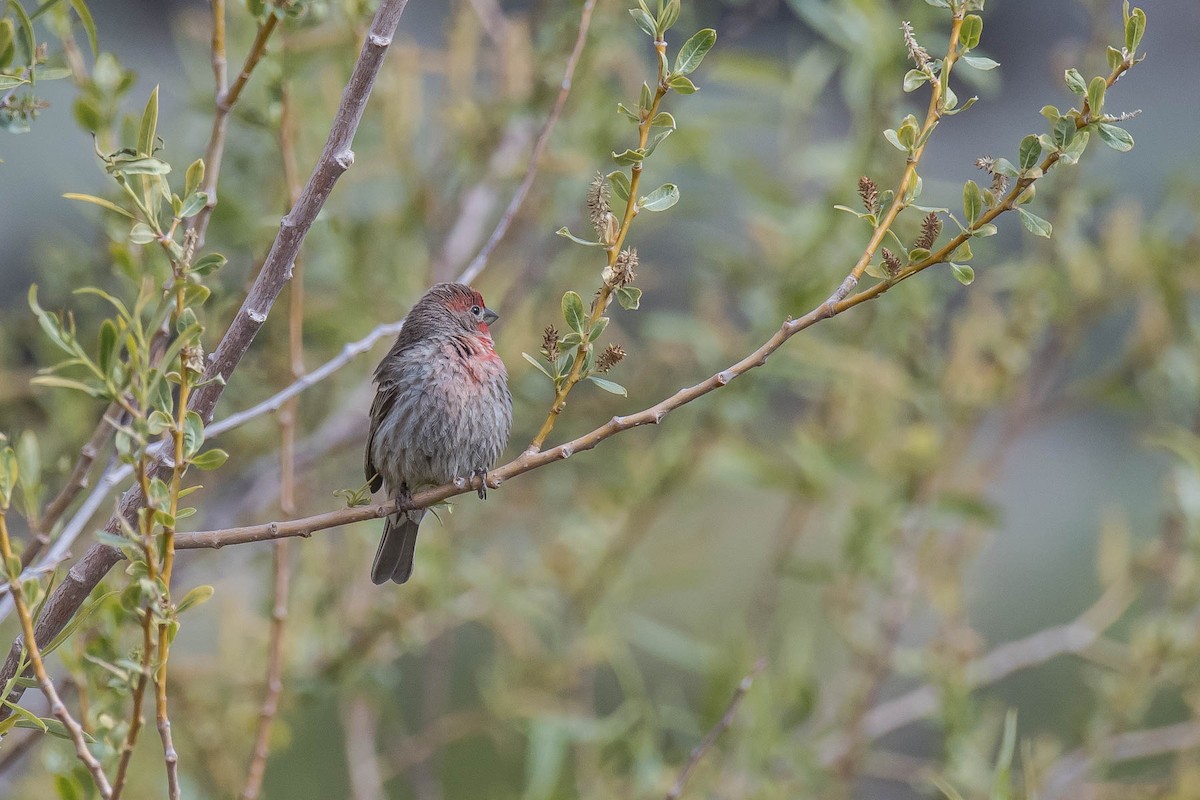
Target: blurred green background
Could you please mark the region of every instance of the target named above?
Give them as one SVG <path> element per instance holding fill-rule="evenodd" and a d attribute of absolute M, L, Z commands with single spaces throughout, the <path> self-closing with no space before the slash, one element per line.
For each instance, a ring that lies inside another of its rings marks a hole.
<path fill-rule="evenodd" d="M 999 236 L 977 242 L 974 285 L 962 288 L 941 266 L 794 338 L 760 370 L 668 416 L 661 427 L 628 432 L 581 456 L 508 482 L 484 503 L 459 497 L 443 526 L 426 521 L 411 584 L 374 588 L 366 578 L 378 523 L 324 532 L 295 546 L 283 700 L 264 796 L 330 798 L 396 798 L 660 797 L 758 657 L 767 662 L 720 746 L 703 761 L 686 797 L 940 797 L 935 775 L 968 797 L 987 797 L 1004 710 L 1017 708 L 1021 768 L 1035 787 L 1076 747 L 1105 761 L 1104 741 L 1120 732 L 1190 720 L 1199 697 L 1197 531 L 1197 246 L 1200 5 L 1183 0 L 1148 3 L 1147 60 L 1109 91 L 1108 109 L 1143 113 L 1128 125 L 1138 145 L 1125 155 L 1093 143 L 1079 166 L 1057 170 L 1038 186 L 1037 212 L 1056 226 L 1052 240 L 1033 239 L 1006 215 Z M 630 389 L 626 399 L 580 386 L 550 441 L 557 442 L 655 402 L 735 361 L 830 294 L 863 249 L 867 226 L 831 206 L 853 204 L 860 174 L 893 186 L 904 162 L 881 134 L 928 98 L 900 91 L 907 65 L 899 24 L 910 19 L 930 52 L 944 48 L 946 13 L 916 0 L 686 2 L 676 36 L 714 26 L 719 42 L 695 77 L 701 93 L 668 99 L 680 129 L 656 153 L 645 180 L 678 183 L 683 200 L 666 214 L 640 216 L 629 241 L 640 250 L 641 310 L 613 313 L 608 335 L 630 353 L 612 376 Z M 338 186 L 304 247 L 305 361 L 312 369 L 382 322 L 399 318 L 434 278 L 455 274 L 483 240 L 521 177 L 530 143 L 556 92 L 579 19 L 577 4 L 411 1 L 355 144 L 356 164 Z M 110 193 L 112 187 L 71 109 L 76 89 L 58 81 L 30 134 L 0 136 L 0 427 L 37 432 L 50 487 L 58 486 L 101 410 L 75 396 L 27 385 L 50 352 L 23 300 L 31 282 L 47 308 L 72 308 L 81 331 L 93 331 L 99 305 L 69 293 L 84 283 L 129 295 L 123 228 L 62 192 Z M 504 317 L 494 332 L 510 372 L 516 414 L 510 458 L 533 436 L 552 398 L 548 384 L 519 355 L 535 352 L 565 290 L 598 286 L 599 259 L 553 232 L 586 229 L 586 182 L 632 140 L 632 127 L 612 110 L 652 74 L 651 51 L 620 3 L 600 2 L 574 87 L 527 204 L 476 285 Z M 210 348 L 241 301 L 287 204 L 276 134 L 284 81 L 298 109 L 298 161 L 305 175 L 317 156 L 370 11 L 351 1 L 319 3 L 285 27 L 235 112 L 208 246 L 229 256 L 206 320 Z M 997 72 L 956 71 L 955 90 L 981 102 L 938 128 L 922 161 L 923 203 L 954 208 L 979 156 L 1014 157 L 1022 135 L 1043 130 L 1040 107 L 1072 103 L 1062 70 L 1104 73 L 1104 45 L 1120 39 L 1120 2 L 991 0 L 980 50 L 1003 64 Z M 215 584 L 216 598 L 187 616 L 175 648 L 175 725 L 188 798 L 233 797 L 242 784 L 263 681 L 270 592 L 269 546 L 182 555 L 178 585 Z M 160 84 L 163 156 L 179 169 L 202 153 L 212 115 L 206 4 L 92 1 L 101 47 L 138 76 L 121 107 L 133 115 Z M 385 343 L 302 396 L 298 458 L 301 514 L 336 508 L 335 489 L 358 487 L 372 371 Z M 233 458 L 205 482 L 191 530 L 278 518 L 278 423 L 268 415 L 220 439 Z M 995 646 L 1074 619 L 1106 590 L 1129 585 L 1133 596 L 1100 649 L 1048 661 L 972 693 L 969 664 Z M 1196 797 L 1200 765 L 1184 754 L 1099 768 L 1062 797 Z M 286 316 L 277 308 L 223 397 L 217 419 L 255 403 L 289 383 Z M 829 759 L 831 744 L 858 735 L 866 709 L 924 683 L 936 687 L 937 712 L 841 759 Z M 7 797 L 47 797 L 48 772 L 69 767 L 70 747 L 52 740 L 0 776 Z M 472 187 L 492 201 L 460 256 L 445 244 Z M 159 796 L 163 780 L 157 741 L 142 741 L 131 797 Z M 255 28 L 237 3 L 229 10 L 230 65 L 239 64 Z"/>

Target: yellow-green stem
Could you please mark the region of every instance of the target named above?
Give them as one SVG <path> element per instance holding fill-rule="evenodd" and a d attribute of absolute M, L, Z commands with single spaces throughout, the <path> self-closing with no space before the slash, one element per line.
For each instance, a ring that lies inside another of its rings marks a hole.
<path fill-rule="evenodd" d="M 112 790 L 100 764 L 87 748 L 83 729 L 68 711 L 46 670 L 36 638 L 32 616 L 24 596 L 19 572 L 8 571 L 14 560 L 6 520 L 6 509 L 0 509 L 0 555 L 3 559 L 13 605 L 19 619 L 26 651 L 36 678 L 50 705 L 51 713 L 62 722 L 75 746 L 77 755 L 90 772 L 102 798 L 111 800 Z"/>
<path fill-rule="evenodd" d="M 571 371 L 557 391 L 554 401 L 541 427 L 528 448 L 528 452 L 538 452 L 551 432 L 571 390 L 580 381 L 582 368 L 591 345 L 589 333 L 604 313 L 611 299 L 613 288 L 606 282 L 600 287 L 583 330 L 583 340 L 578 349 Z M 606 249 L 607 264 L 610 268 L 615 264 L 627 236 L 630 224 L 637 213 L 637 193 L 643 168 L 640 160 L 631 167 L 630 186 L 625 208 L 615 241 Z M 658 58 L 658 78 L 656 91 L 650 108 L 639 123 L 638 132 L 638 150 L 644 150 L 648 142 L 653 120 L 668 89 L 662 67 L 666 41 L 656 40 L 654 44 Z"/>

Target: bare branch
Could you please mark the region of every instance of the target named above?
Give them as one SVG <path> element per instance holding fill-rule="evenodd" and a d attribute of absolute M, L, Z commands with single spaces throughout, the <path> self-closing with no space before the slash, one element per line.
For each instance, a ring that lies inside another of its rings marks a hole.
<path fill-rule="evenodd" d="M 267 43 L 278 24 L 280 18 L 273 12 L 274 4 L 259 27 L 254 41 L 232 86 L 227 85 L 227 67 L 225 47 L 225 0 L 211 0 L 213 16 L 212 51 L 212 64 L 215 84 L 214 99 L 215 110 L 210 138 L 205 151 L 205 175 L 202 190 L 208 198 L 205 206 L 188 224 L 188 229 L 197 232 L 197 247 L 202 247 L 208 225 L 217 202 L 217 187 L 230 115 L 253 71 L 265 53 Z"/>
<path fill-rule="evenodd" d="M 1023 638 L 1002 644 L 966 667 L 967 687 L 974 689 L 993 684 L 1016 672 L 1043 664 L 1059 656 L 1083 653 L 1100 641 L 1103 632 L 1121 617 L 1134 597 L 1126 586 L 1115 586 L 1073 621 L 1041 630 Z M 863 716 L 861 730 L 866 738 L 872 740 L 937 713 L 940 696 L 935 688 L 927 685 L 875 706 Z M 821 752 L 822 763 L 831 764 L 841 757 L 846 745 L 843 740 L 836 740 Z"/>
<path fill-rule="evenodd" d="M 273 553 L 273 601 L 267 651 L 267 666 L 264 693 L 250 763 L 241 797 L 245 800 L 256 800 L 260 794 L 270 750 L 270 735 L 273 722 L 277 714 L 282 688 L 284 634 L 287 620 L 290 578 L 287 540 L 274 542 Z M 288 400 L 279 419 L 280 435 L 280 509 L 284 515 L 295 516 L 295 448 L 297 408 L 299 397 Z M 304 292 L 302 261 L 298 256 L 295 264 L 288 302 L 289 360 L 293 379 L 304 377 L 303 340 Z M 279 136 L 281 154 L 290 203 L 298 202 L 301 187 L 296 169 L 294 114 L 289 84 L 284 82 L 281 93 L 282 109 Z"/>
<path fill-rule="evenodd" d="M 754 680 L 766 667 L 766 659 L 759 659 L 752 670 L 740 681 L 723 715 L 697 746 L 692 750 L 688 760 L 680 772 L 673 786 L 666 796 L 666 800 L 677 800 L 682 794 L 690 775 L 704 757 L 715 745 L 720 736 L 730 727 L 745 696 L 751 687 Z"/>
<path fill-rule="evenodd" d="M 531 188 L 539 166 L 541 158 L 571 90 L 574 73 L 580 58 L 588 33 L 596 0 L 585 0 L 577 36 L 573 49 L 569 57 L 560 88 L 553 107 L 542 128 L 535 143 L 526 172 L 503 215 L 484 246 L 468 265 L 459 278 L 460 282 L 469 284 L 482 272 L 493 252 L 507 232 Z"/>
<path fill-rule="evenodd" d="M 1044 794 L 1038 795 L 1046 800 L 1054 800 L 1076 796 L 1071 790 L 1081 781 L 1085 780 L 1100 763 L 1116 763 L 1143 759 L 1200 748 L 1200 721 L 1189 720 L 1184 722 L 1159 727 L 1116 734 L 1089 749 L 1081 748 L 1061 758 L 1047 773 L 1042 782 Z"/>

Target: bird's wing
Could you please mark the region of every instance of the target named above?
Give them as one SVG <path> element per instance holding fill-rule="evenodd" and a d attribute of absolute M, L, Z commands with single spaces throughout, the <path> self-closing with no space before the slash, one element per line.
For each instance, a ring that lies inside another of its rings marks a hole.
<path fill-rule="evenodd" d="M 380 385 L 373 402 L 370 417 L 370 426 L 368 438 L 365 450 L 365 476 L 373 493 L 377 491 L 382 487 L 382 478 L 372 461 L 373 441 L 376 434 L 384 419 L 389 415 L 394 404 L 398 393 L 396 384 Z"/>

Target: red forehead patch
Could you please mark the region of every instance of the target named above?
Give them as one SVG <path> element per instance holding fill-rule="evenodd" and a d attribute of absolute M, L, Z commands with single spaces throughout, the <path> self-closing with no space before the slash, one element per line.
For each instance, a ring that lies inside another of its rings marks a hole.
<path fill-rule="evenodd" d="M 480 293 L 474 290 L 455 291 L 447 305 L 456 310 L 469 310 L 472 306 L 477 305 L 483 307 L 485 303 Z"/>

